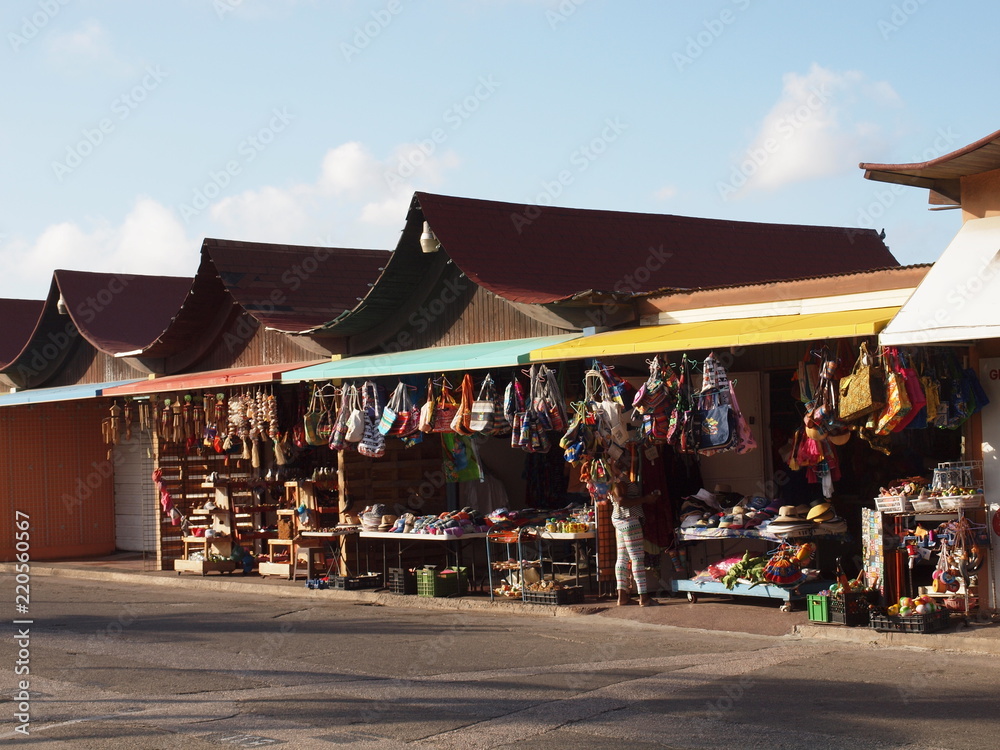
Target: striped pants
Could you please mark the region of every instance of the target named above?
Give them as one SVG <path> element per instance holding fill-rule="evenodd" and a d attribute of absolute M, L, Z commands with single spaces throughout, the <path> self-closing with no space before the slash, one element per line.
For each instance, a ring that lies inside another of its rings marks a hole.
<path fill-rule="evenodd" d="M 632 577 L 635 581 L 637 594 L 647 594 L 647 587 L 643 541 L 643 532 L 640 519 L 634 518 L 626 519 L 613 519 L 612 522 L 616 532 L 617 546 L 617 559 L 615 570 L 618 590 L 630 590 L 629 573 L 629 561 L 631 561 L 631 569 Z"/>

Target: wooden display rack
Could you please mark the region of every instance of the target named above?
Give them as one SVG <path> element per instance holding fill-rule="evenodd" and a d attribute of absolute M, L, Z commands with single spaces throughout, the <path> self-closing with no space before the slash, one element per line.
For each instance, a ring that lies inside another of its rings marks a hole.
<path fill-rule="evenodd" d="M 257 571 L 262 575 L 273 575 L 292 579 L 296 577 L 300 570 L 309 578 L 319 567 L 317 559 L 320 554 L 325 554 L 326 544 L 322 538 L 303 536 L 303 532 L 315 532 L 336 526 L 339 513 L 338 506 L 320 506 L 318 502 L 316 482 L 309 479 L 285 482 L 285 508 L 278 511 L 279 525 L 290 522 L 292 530 L 291 539 L 267 539 L 269 557 L 273 560 L 276 555 L 288 549 L 288 562 L 261 562 Z M 308 510 L 302 517 L 296 509 L 303 506 Z M 339 570 L 339 561 L 333 565 Z"/>
<path fill-rule="evenodd" d="M 199 573 L 204 576 L 209 572 L 232 573 L 239 565 L 230 558 L 233 548 L 233 532 L 234 522 L 231 501 L 228 486 L 207 484 L 204 486 L 214 488 L 214 510 L 204 510 L 197 515 L 207 517 L 206 530 L 211 529 L 215 536 L 203 536 L 187 535 L 182 538 L 183 548 L 183 558 L 174 560 L 174 570 L 179 574 L 186 572 Z M 191 554 L 197 551 L 202 552 L 202 559 L 190 559 Z M 210 556 L 217 556 L 224 559 L 211 561 Z"/>

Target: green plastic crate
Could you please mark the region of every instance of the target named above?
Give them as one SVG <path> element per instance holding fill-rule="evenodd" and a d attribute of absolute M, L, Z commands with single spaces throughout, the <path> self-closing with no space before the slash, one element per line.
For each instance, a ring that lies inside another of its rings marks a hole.
<path fill-rule="evenodd" d="M 807 604 L 808 620 L 812 622 L 819 622 L 826 623 L 830 622 L 829 600 L 829 596 L 813 595 L 807 595 Z"/>
<path fill-rule="evenodd" d="M 440 572 L 433 569 L 421 569 L 416 571 L 417 583 L 417 595 L 421 597 L 438 597 L 457 596 L 465 594 L 467 589 L 467 572 L 465 566 L 451 569 L 452 572 Z"/>

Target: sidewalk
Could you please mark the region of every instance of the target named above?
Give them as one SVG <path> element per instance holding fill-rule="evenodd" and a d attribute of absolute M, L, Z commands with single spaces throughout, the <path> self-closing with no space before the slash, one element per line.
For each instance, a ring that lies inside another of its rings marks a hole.
<path fill-rule="evenodd" d="M 744 633 L 761 636 L 821 639 L 884 647 L 907 647 L 1000 655 L 1000 625 L 960 622 L 948 630 L 930 634 L 904 633 L 881 633 L 865 628 L 852 628 L 808 622 L 805 611 L 781 612 L 776 602 L 738 598 L 703 596 L 694 605 L 682 597 L 659 597 L 659 606 L 641 607 L 634 605 L 619 608 L 612 599 L 587 596 L 583 604 L 564 606 L 536 605 L 514 601 L 490 600 L 489 595 L 481 593 L 455 598 L 432 598 L 396 595 L 384 590 L 349 591 L 328 589 L 308 589 L 303 581 L 236 573 L 199 575 L 169 571 L 147 571 L 140 555 L 119 554 L 112 557 L 88 560 L 31 563 L 31 573 L 37 577 L 52 576 L 90 580 L 107 580 L 138 584 L 196 588 L 261 596 L 328 599 L 373 605 L 430 609 L 501 611 L 533 616 L 603 616 L 654 626 L 678 627 L 711 631 Z M 0 575 L 13 574 L 13 563 L 1 563 Z"/>

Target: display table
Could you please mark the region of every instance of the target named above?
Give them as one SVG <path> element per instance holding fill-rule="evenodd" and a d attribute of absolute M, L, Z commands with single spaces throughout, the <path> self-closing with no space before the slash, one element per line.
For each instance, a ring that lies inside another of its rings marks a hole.
<path fill-rule="evenodd" d="M 487 538 L 487 532 L 473 532 L 460 535 L 393 532 L 361 531 L 358 535 L 360 539 L 376 540 L 383 543 L 396 542 L 397 546 L 397 568 L 403 568 L 403 553 L 416 545 L 437 544 L 444 554 L 446 563 L 459 567 L 463 565 L 463 554 L 464 548 L 474 541 Z M 387 556 L 383 553 L 384 580 L 387 580 L 388 567 Z M 472 580 L 476 580 L 475 573 L 475 554 L 472 558 Z"/>
<path fill-rule="evenodd" d="M 596 530 L 591 530 L 584 532 L 553 532 L 543 529 L 539 529 L 534 536 L 549 541 L 567 541 L 572 543 L 574 555 L 573 563 L 552 563 L 553 566 L 561 564 L 572 566 L 574 572 L 576 585 L 580 586 L 581 580 L 580 571 L 587 559 L 586 553 L 582 549 L 591 540 L 596 539 Z M 590 566 L 586 566 L 588 587 L 592 592 L 593 582 L 590 573 Z"/>
<path fill-rule="evenodd" d="M 341 556 L 347 537 L 354 536 L 356 545 L 359 531 L 357 527 L 327 530 L 301 531 L 293 541 L 292 554 L 293 566 L 289 577 L 294 580 L 298 575 L 300 563 L 305 563 L 305 574 L 307 579 L 316 578 L 316 560 L 314 556 L 317 552 L 321 552 L 324 558 L 331 557 L 333 561 L 325 566 L 325 577 L 329 578 L 335 566 L 338 568 L 337 575 L 341 573 L 339 566 Z M 350 575 L 349 567 L 344 573 Z M 357 558 L 357 545 L 355 554 Z"/>
<path fill-rule="evenodd" d="M 759 584 L 753 587 L 749 584 L 738 583 L 730 590 L 721 581 L 708 581 L 681 579 L 671 581 L 671 591 L 676 592 L 687 592 L 688 601 L 695 603 L 699 594 L 711 594 L 733 596 L 744 596 L 780 600 L 784 602 L 781 608 L 785 611 L 791 611 L 793 602 L 804 600 L 808 594 L 814 594 L 830 587 L 831 581 L 820 580 L 803 583 L 791 590 L 768 584 Z"/>
<path fill-rule="evenodd" d="M 203 576 L 212 571 L 232 573 L 237 567 L 237 563 L 230 559 L 224 559 L 213 561 L 208 558 L 212 555 L 228 558 L 232 551 L 232 540 L 228 538 L 196 536 L 184 536 L 183 540 L 183 559 L 174 559 L 174 570 L 179 574 L 183 572 L 192 572 L 199 573 Z M 198 551 L 202 553 L 203 559 L 197 560 L 188 559 L 193 551 Z"/>

